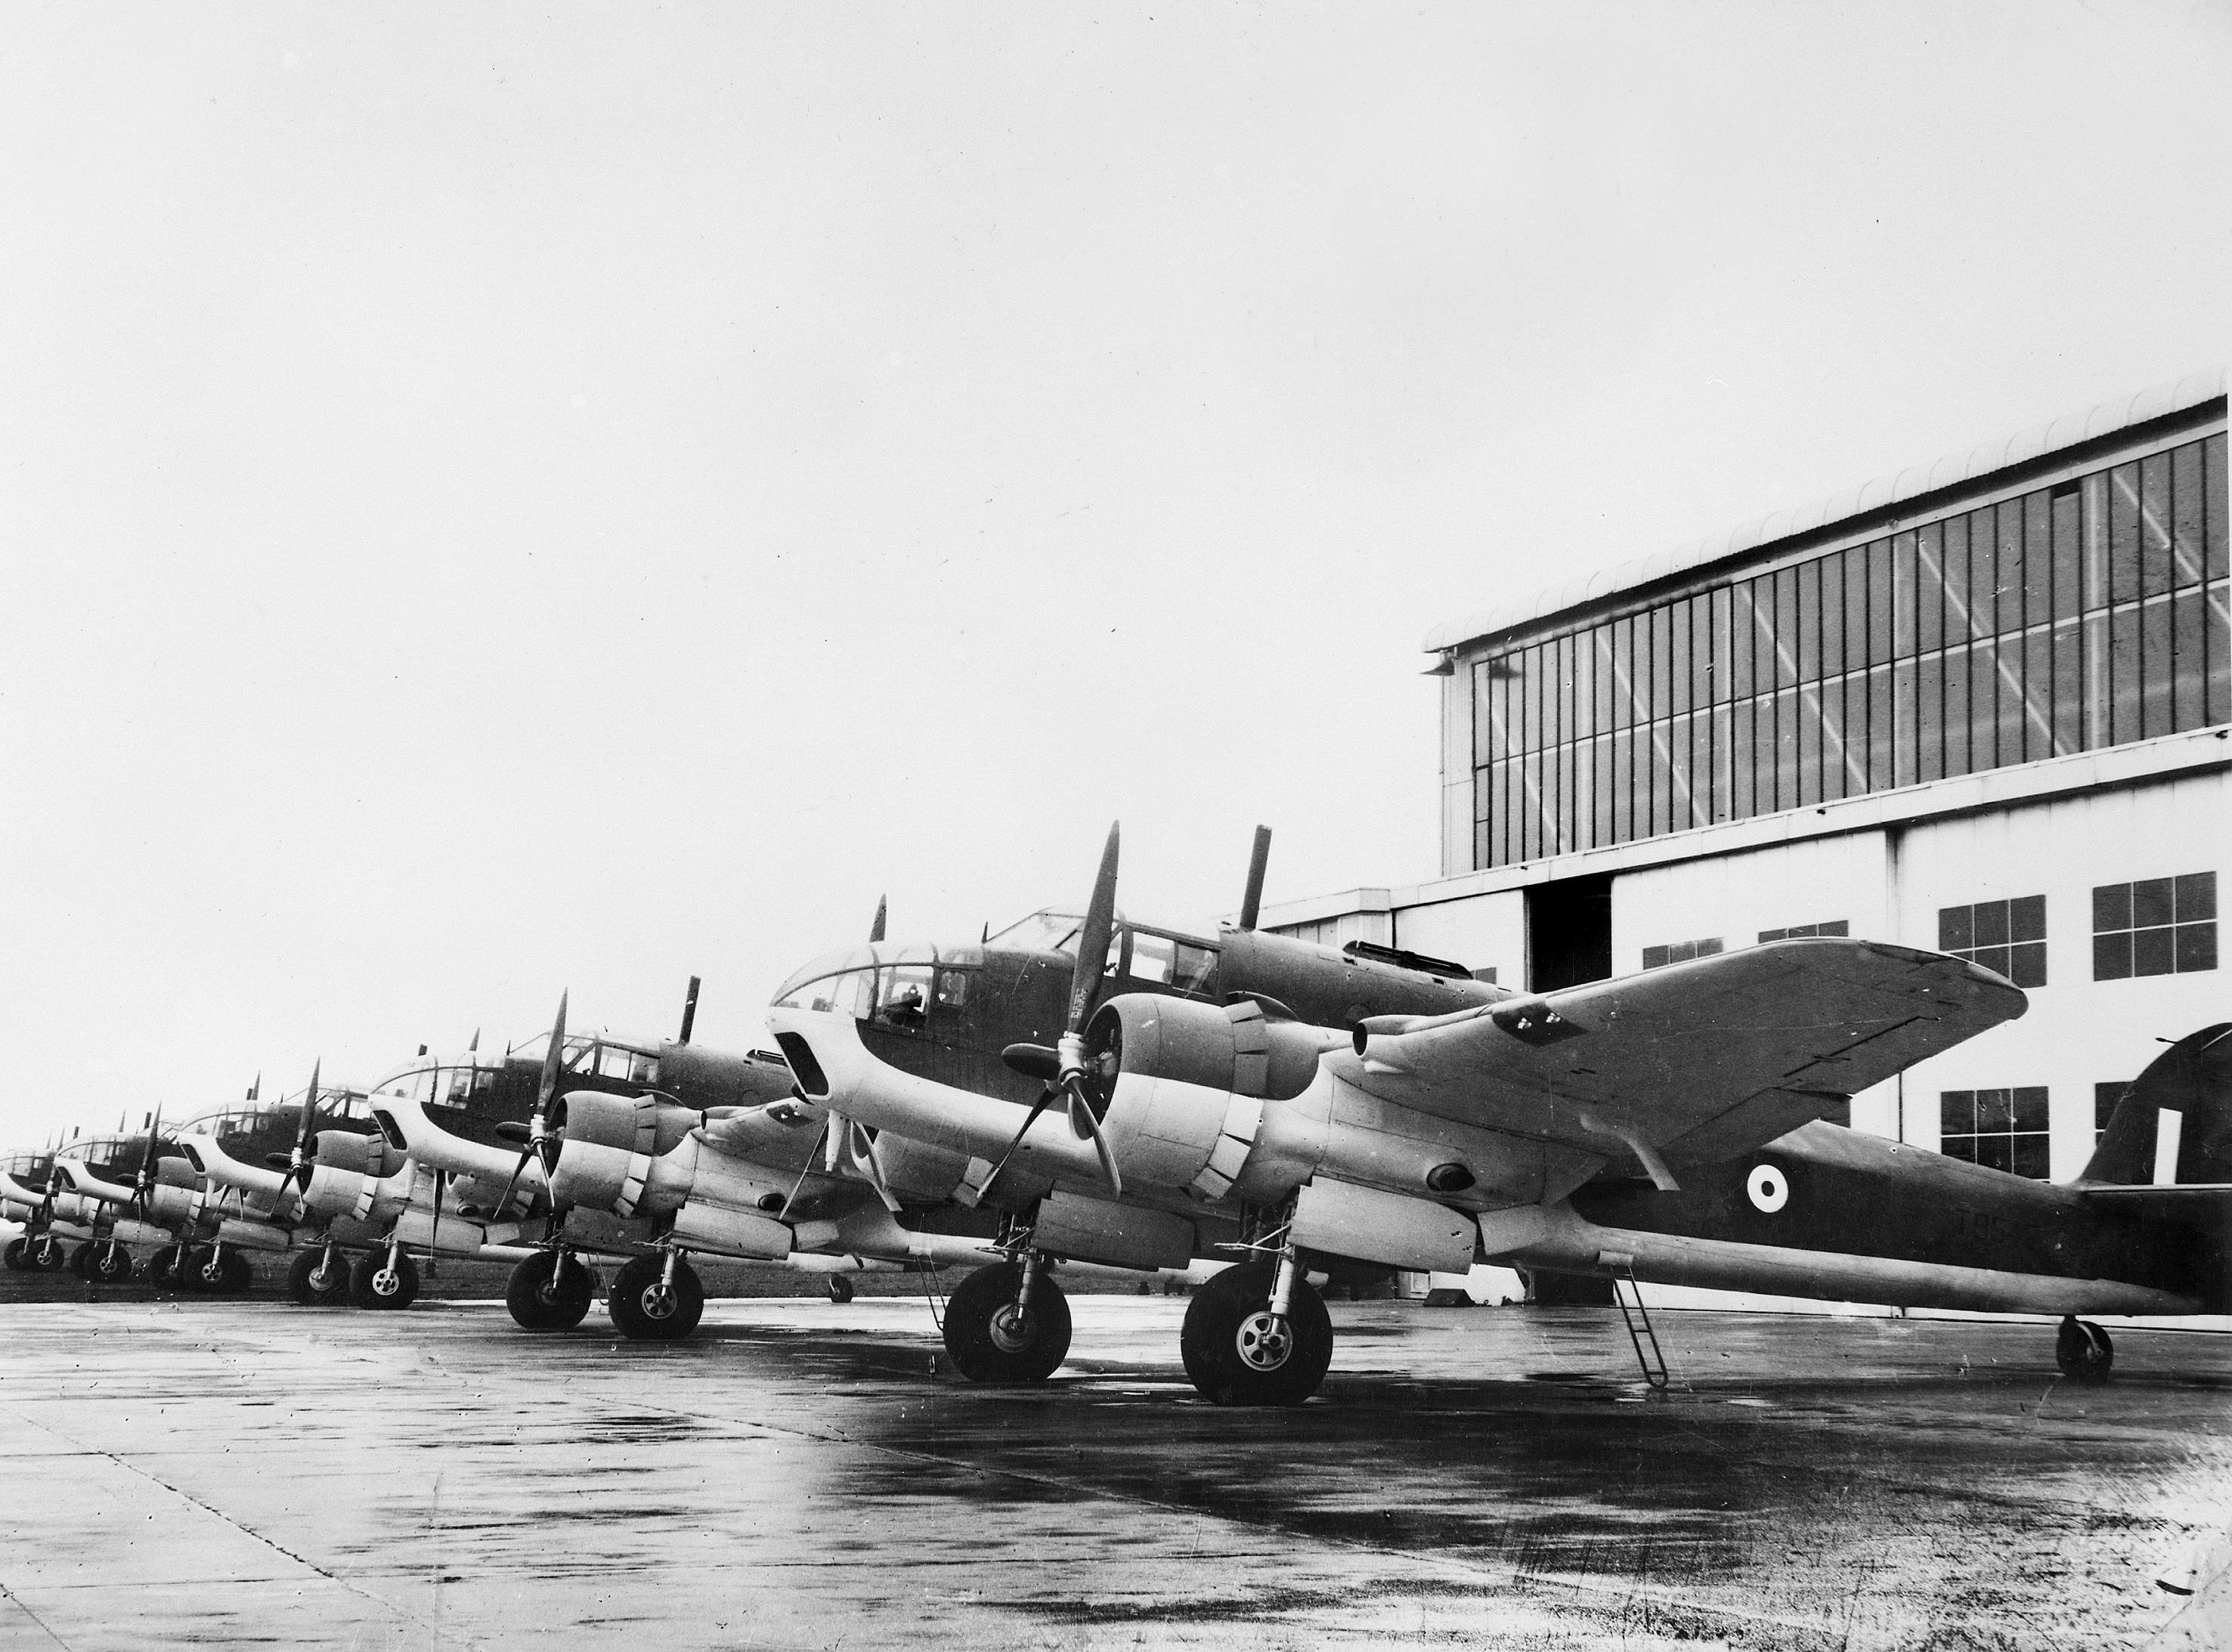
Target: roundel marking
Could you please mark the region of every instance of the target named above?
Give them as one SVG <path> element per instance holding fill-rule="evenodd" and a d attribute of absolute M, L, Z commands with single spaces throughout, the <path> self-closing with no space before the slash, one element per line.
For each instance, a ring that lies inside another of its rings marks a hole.
<path fill-rule="evenodd" d="M 1746 1190 L 1751 1203 L 1762 1213 L 1773 1214 L 1781 1210 L 1787 1204 L 1789 1195 L 1788 1184 L 1782 1172 L 1773 1165 L 1761 1164 L 1753 1169 L 1747 1178 Z"/>

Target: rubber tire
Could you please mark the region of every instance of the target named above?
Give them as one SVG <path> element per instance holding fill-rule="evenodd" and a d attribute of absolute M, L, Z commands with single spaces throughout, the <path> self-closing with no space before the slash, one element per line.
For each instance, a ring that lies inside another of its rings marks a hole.
<path fill-rule="evenodd" d="M 140 1268 L 141 1279 L 150 1283 L 180 1290 L 192 1289 L 191 1279 L 182 1276 L 181 1272 L 186 1248 L 175 1243 L 159 1247 L 141 1260 Z"/>
<path fill-rule="evenodd" d="M 1004 1348 L 993 1338 L 993 1315 L 1013 1304 L 1022 1282 L 1020 1263 L 995 1263 L 973 1272 L 950 1297 L 944 1317 L 944 1340 L 955 1367 L 971 1382 L 1003 1386 L 1045 1382 L 1065 1359 L 1072 1339 L 1072 1316 L 1066 1295 L 1043 1269 L 1034 1286 L 1028 1345 L 1016 1351 Z"/>
<path fill-rule="evenodd" d="M 92 1278 L 92 1266 L 98 1246 L 98 1241 L 84 1241 L 71 1248 L 67 1265 L 68 1271 L 75 1277 L 90 1284 Z"/>
<path fill-rule="evenodd" d="M 224 1254 L 222 1262 L 216 1261 L 219 1248 L 214 1245 L 194 1247 L 188 1254 L 183 1286 L 209 1295 L 235 1294 L 245 1289 L 247 1281 L 252 1279 L 252 1271 L 242 1280 L 241 1271 L 246 1266 L 236 1249 Z M 218 1270 L 213 1278 L 209 1272 L 214 1263 Z"/>
<path fill-rule="evenodd" d="M 841 1274 L 831 1273 L 827 1278 L 825 1285 L 826 1294 L 833 1304 L 841 1305 L 848 1303 L 854 1298 L 854 1288 L 851 1281 Z"/>
<path fill-rule="evenodd" d="M 321 1246 L 298 1254 L 289 1267 L 288 1284 L 291 1299 L 299 1305 L 313 1307 L 342 1306 L 348 1305 L 351 1286 L 350 1259 L 337 1254 L 332 1273 L 321 1287 L 314 1279 L 324 1262 L 324 1247 Z"/>
<path fill-rule="evenodd" d="M 665 1318 L 655 1318 L 645 1305 L 645 1299 L 660 1282 L 665 1259 L 655 1255 L 633 1258 L 617 1272 L 608 1299 L 609 1318 L 623 1336 L 633 1340 L 679 1340 L 691 1335 L 703 1317 L 704 1294 L 702 1284 L 685 1260 L 677 1261 L 674 1275 L 676 1305 Z"/>
<path fill-rule="evenodd" d="M 1321 1298 L 1304 1279 L 1295 1281 L 1288 1317 L 1294 1344 L 1284 1365 L 1268 1373 L 1249 1365 L 1240 1356 L 1236 1339 L 1245 1320 L 1268 1305 L 1275 1273 L 1274 1263 L 1256 1260 L 1218 1273 L 1197 1291 L 1190 1304 L 1182 1326 L 1181 1353 L 1189 1377 L 1202 1394 L 1218 1405 L 1290 1406 L 1301 1404 L 1318 1390 L 1329 1366 L 1333 1340 L 1332 1325 Z"/>
<path fill-rule="evenodd" d="M 383 1246 L 355 1259 L 351 1269 L 350 1300 L 357 1307 L 394 1311 L 407 1307 L 416 1298 L 419 1286 L 418 1273 L 412 1257 L 399 1253 L 396 1269 L 399 1287 L 392 1296 L 380 1296 L 374 1289 L 373 1279 L 386 1267 L 386 1247 Z"/>
<path fill-rule="evenodd" d="M 550 1283 L 560 1262 L 561 1253 L 545 1250 L 522 1260 L 513 1268 L 507 1286 L 506 1304 L 517 1325 L 530 1331 L 568 1331 L 579 1325 L 594 1299 L 596 1280 L 590 1268 L 576 1256 L 564 1256 L 564 1271 L 554 1289 Z"/>
<path fill-rule="evenodd" d="M 31 1266 L 28 1259 L 28 1241 L 21 1235 L 7 1243 L 4 1252 L 0 1252 L 0 1262 L 9 1271 L 20 1272 L 28 1271 Z"/>
<path fill-rule="evenodd" d="M 2062 1320 L 2057 1334 L 2056 1363 L 2063 1374 L 2076 1382 L 2090 1384 L 2105 1383 L 2111 1376 L 2114 1354 L 2112 1340 L 2103 1328 L 2070 1315 Z"/>
<path fill-rule="evenodd" d="M 93 1247 L 93 1253 L 87 1264 L 85 1277 L 92 1283 L 103 1286 L 114 1286 L 126 1283 L 133 1278 L 135 1271 L 133 1260 L 126 1247 L 102 1242 Z"/>
<path fill-rule="evenodd" d="M 49 1236 L 43 1247 L 35 1243 L 27 1254 L 33 1271 L 49 1273 L 60 1272 L 68 1266 L 70 1255 L 62 1242 Z"/>

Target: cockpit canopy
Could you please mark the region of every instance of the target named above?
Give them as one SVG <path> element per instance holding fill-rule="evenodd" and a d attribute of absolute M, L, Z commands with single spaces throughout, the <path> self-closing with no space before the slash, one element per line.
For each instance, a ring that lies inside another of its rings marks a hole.
<path fill-rule="evenodd" d="M 374 1085 L 373 1098 L 415 1100 L 427 1106 L 464 1108 L 476 1096 L 495 1088 L 509 1066 L 539 1068 L 549 1045 L 547 1031 L 503 1053 L 481 1051 L 422 1054 L 400 1064 Z M 649 1087 L 658 1085 L 658 1048 L 626 1042 L 602 1033 L 568 1034 L 561 1049 L 561 1075 L 579 1079 L 593 1076 Z"/>

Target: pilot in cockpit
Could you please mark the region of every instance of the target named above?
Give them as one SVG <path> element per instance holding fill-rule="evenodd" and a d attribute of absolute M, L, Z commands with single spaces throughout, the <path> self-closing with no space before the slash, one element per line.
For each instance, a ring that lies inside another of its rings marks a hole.
<path fill-rule="evenodd" d="M 919 1029 L 925 1020 L 924 995 L 919 985 L 909 984 L 892 995 L 882 1007 L 882 1019 L 891 1025 L 909 1029 Z"/>

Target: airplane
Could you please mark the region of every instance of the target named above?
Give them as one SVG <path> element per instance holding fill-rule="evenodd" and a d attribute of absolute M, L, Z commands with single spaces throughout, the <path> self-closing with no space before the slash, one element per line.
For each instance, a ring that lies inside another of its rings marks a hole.
<path fill-rule="evenodd" d="M 10 1216 L 23 1222 L 25 1232 L 8 1247 L 4 1258 L 11 1268 L 42 1271 L 68 1270 L 89 1284 L 112 1285 L 128 1281 L 138 1270 L 128 1246 L 177 1246 L 176 1225 L 187 1213 L 174 1201 L 159 1198 L 158 1176 L 163 1167 L 158 1114 L 149 1114 L 145 1137 L 124 1133 L 78 1137 L 48 1154 L 18 1156 L 0 1190 Z"/>
<path fill-rule="evenodd" d="M 2041 1182 L 1818 1121 L 1684 1176 L 1679 1189 L 1634 1180 L 1593 1180 L 1561 1204 L 1482 1214 L 1483 1247 L 1502 1264 L 1655 1282 L 1918 1307 L 2059 1316 L 2057 1366 L 2080 1382 L 2105 1381 L 2113 1365 L 2113 1339 L 2086 1314 L 2180 1316 L 2232 1312 L 2232 1021 L 2207 1027 L 2173 1042 L 2140 1075 L 2112 1112 L 2086 1169 L 2069 1185 Z"/>
<path fill-rule="evenodd" d="M 1550 1211 L 1600 1176 L 1670 1190 L 1848 1106 L 1851 1095 L 2024 1011 L 2024 994 L 1995 974 L 1947 956 L 1866 941 L 1804 936 L 1540 995 L 1473 980 L 1457 964 L 1355 944 L 1340 951 L 1256 930 L 1268 834 L 1260 830 L 1239 925 L 1208 938 L 1124 922 L 1114 910 L 1119 832 L 1112 829 L 1085 914 L 1040 913 L 976 946 L 854 949 L 810 962 L 779 988 L 769 1022 L 805 1098 L 854 1124 L 904 1138 L 882 1168 L 900 1196 L 948 1196 L 1002 1210 L 1001 1261 L 973 1273 L 951 1297 L 944 1334 L 956 1366 L 976 1381 L 1042 1381 L 1067 1351 L 1069 1314 L 1043 1270 L 1053 1256 L 1147 1267 L 1221 1251 L 1244 1258 L 1194 1294 L 1180 1336 L 1183 1362 L 1196 1387 L 1217 1403 L 1298 1404 L 1320 1384 L 1333 1348 L 1330 1318 L 1303 1274 L 1314 1259 L 1462 1273 L 1483 1252 L 1483 1228 Z"/>
<path fill-rule="evenodd" d="M 477 1141 L 440 1098 L 474 1092 L 486 1072 L 471 1057 L 423 1058 L 385 1079 L 374 1092 L 373 1112 L 389 1143 L 447 1176 L 501 1189 L 488 1208 L 538 1212 L 546 1221 L 541 1244 L 516 1267 L 506 1299 L 516 1323 L 529 1330 L 571 1330 L 586 1314 L 594 1289 L 585 1254 L 621 1259 L 607 1300 L 614 1325 L 634 1340 L 687 1337 L 701 1318 L 704 1296 L 691 1254 L 784 1263 L 825 1273 L 832 1300 L 850 1299 L 845 1272 L 978 1261 L 993 1229 L 988 1221 L 969 1221 L 939 1232 L 878 1187 L 876 1144 L 830 1129 L 822 1110 L 801 1103 L 782 1058 L 765 1051 L 721 1053 L 690 1040 L 699 981 L 692 977 L 678 1038 L 652 1046 L 564 1038 L 563 1001 L 526 1123 L 499 1123 Z M 592 1077 L 617 1087 L 585 1088 Z M 568 1052 L 554 1067 L 548 1052 Z"/>

